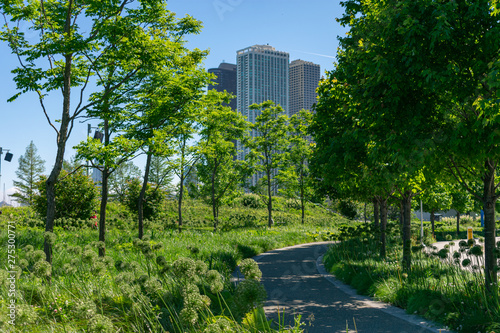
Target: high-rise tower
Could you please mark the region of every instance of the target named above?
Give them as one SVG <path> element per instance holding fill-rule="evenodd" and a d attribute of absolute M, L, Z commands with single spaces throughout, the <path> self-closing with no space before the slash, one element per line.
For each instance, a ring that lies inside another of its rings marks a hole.
<path fill-rule="evenodd" d="M 286 52 L 278 51 L 270 45 L 254 45 L 241 50 L 237 51 L 237 89 L 238 93 L 237 104 L 237 110 L 249 121 L 254 123 L 258 111 L 248 109 L 250 105 L 256 103 L 261 103 L 268 100 L 272 100 L 276 105 L 280 104 L 286 112 L 288 109 L 288 101 L 289 97 L 288 84 L 289 62 L 289 54 Z M 238 155 L 238 159 L 243 159 L 248 152 L 247 149 L 243 149 Z"/>
<path fill-rule="evenodd" d="M 316 101 L 317 94 L 316 91 L 320 78 L 320 65 L 305 61 L 299 59 L 291 62 L 289 66 L 289 92 L 290 96 L 289 101 L 288 115 L 291 116 L 303 109 L 310 110 Z"/>
<path fill-rule="evenodd" d="M 210 73 L 214 73 L 217 77 L 212 81 L 218 84 L 208 85 L 208 89 L 215 89 L 218 91 L 226 91 L 236 96 L 237 96 L 237 65 L 223 62 L 219 66 L 218 68 L 212 68 L 207 71 Z M 237 106 L 237 98 L 233 98 L 229 104 L 232 109 L 235 110 Z"/>

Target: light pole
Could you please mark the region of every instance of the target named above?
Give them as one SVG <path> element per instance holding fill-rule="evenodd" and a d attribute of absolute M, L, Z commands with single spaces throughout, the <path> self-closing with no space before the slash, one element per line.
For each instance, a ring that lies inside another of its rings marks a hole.
<path fill-rule="evenodd" d="M 88 137 L 92 136 L 91 135 L 92 129 L 98 129 L 98 127 L 92 127 L 91 124 L 88 124 Z M 86 167 L 87 172 L 87 176 L 89 176 L 89 169 L 90 167 L 88 159 L 87 162 L 87 169 Z"/>
<path fill-rule="evenodd" d="M 6 151 L 5 160 L 9 162 L 11 162 L 13 155 L 10 151 L 9 149 L 5 149 L 1 147 L 0 148 L 0 188 L 1 186 L 1 167 L 2 155 L 4 150 Z M 5 194 L 4 192 L 4 196 L 5 198 Z"/>

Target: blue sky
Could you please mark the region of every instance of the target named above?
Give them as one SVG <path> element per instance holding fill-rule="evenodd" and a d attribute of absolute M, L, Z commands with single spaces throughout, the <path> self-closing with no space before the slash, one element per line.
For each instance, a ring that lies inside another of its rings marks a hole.
<path fill-rule="evenodd" d="M 209 49 L 210 53 L 204 63 L 207 69 L 217 67 L 221 61 L 236 63 L 236 51 L 257 44 L 269 44 L 278 50 L 290 53 L 290 60 L 301 59 L 320 64 L 322 73 L 333 68 L 333 64 L 338 44 L 337 36 L 345 34 L 345 30 L 335 21 L 343 12 L 339 1 L 322 0 L 168 0 L 168 8 L 180 17 L 188 14 L 202 21 L 204 26 L 200 34 L 187 37 L 189 48 Z M 6 44 L 0 42 L 0 58 L 2 63 L 0 70 L 0 146 L 11 151 L 15 155 L 11 163 L 1 160 L 0 201 L 3 200 L 4 183 L 8 193 L 11 193 L 20 155 L 24 154 L 27 146 L 32 139 L 38 149 L 38 153 L 46 162 L 46 173 L 50 172 L 54 163 L 56 151 L 56 135 L 53 129 L 48 125 L 35 93 L 26 93 L 12 103 L 7 103 L 7 99 L 17 93 L 11 70 L 18 66 L 17 58 L 12 54 Z M 74 154 L 73 147 L 86 137 L 87 123 L 76 123 L 68 143 L 65 158 L 69 159 Z M 55 119 L 60 118 L 61 106 L 60 91 L 54 91 L 47 101 L 48 113 Z M 140 157 L 134 162 L 142 168 L 142 161 Z M 99 123 L 93 120 L 92 124 Z"/>

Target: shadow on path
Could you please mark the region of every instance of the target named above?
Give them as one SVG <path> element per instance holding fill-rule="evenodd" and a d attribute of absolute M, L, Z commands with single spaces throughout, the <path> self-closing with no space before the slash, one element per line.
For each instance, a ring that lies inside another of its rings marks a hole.
<path fill-rule="evenodd" d="M 301 315 L 301 321 L 306 322 L 305 331 L 312 333 L 332 332 L 330 333 L 346 332 L 347 324 L 349 332 L 355 332 L 355 325 L 359 333 L 369 332 L 400 333 L 411 333 L 440 332 L 440 330 L 419 317 L 407 314 L 401 309 L 357 295 L 350 287 L 344 285 L 327 273 L 318 258 L 322 256 L 327 250 L 329 242 L 305 244 L 271 251 L 255 258 L 263 274 L 262 281 L 268 294 L 268 299 L 264 308 L 268 317 L 278 322 L 278 312 L 286 324 L 292 324 L 295 315 Z M 449 331 L 442 329 L 443 333 Z"/>

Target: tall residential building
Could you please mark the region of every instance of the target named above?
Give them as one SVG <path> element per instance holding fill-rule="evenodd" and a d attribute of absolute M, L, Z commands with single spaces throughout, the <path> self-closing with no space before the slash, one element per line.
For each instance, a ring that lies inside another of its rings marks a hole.
<path fill-rule="evenodd" d="M 270 45 L 254 45 L 237 51 L 237 89 L 238 93 L 237 110 L 249 121 L 253 123 L 258 115 L 258 111 L 248 109 L 250 105 L 256 103 L 258 104 L 271 99 L 275 104 L 280 105 L 285 111 L 288 110 L 288 103 L 289 95 L 288 84 L 289 54 L 286 52 L 278 51 Z M 243 159 L 249 151 L 244 148 L 242 152 L 238 154 L 238 159 Z M 252 137 L 256 134 L 252 132 Z"/>
<path fill-rule="evenodd" d="M 209 85 L 207 89 L 215 89 L 218 91 L 226 91 L 236 96 L 237 96 L 237 65 L 223 62 L 219 66 L 218 68 L 212 68 L 207 71 L 210 73 L 214 73 L 217 77 L 212 81 L 218 84 Z M 234 110 L 237 106 L 237 97 L 231 100 L 229 106 Z"/>
<path fill-rule="evenodd" d="M 316 101 L 317 94 L 316 91 L 320 78 L 320 65 L 298 59 L 291 62 L 289 66 L 289 82 L 290 104 L 288 110 L 288 114 L 290 117 L 303 109 L 310 110 Z"/>

